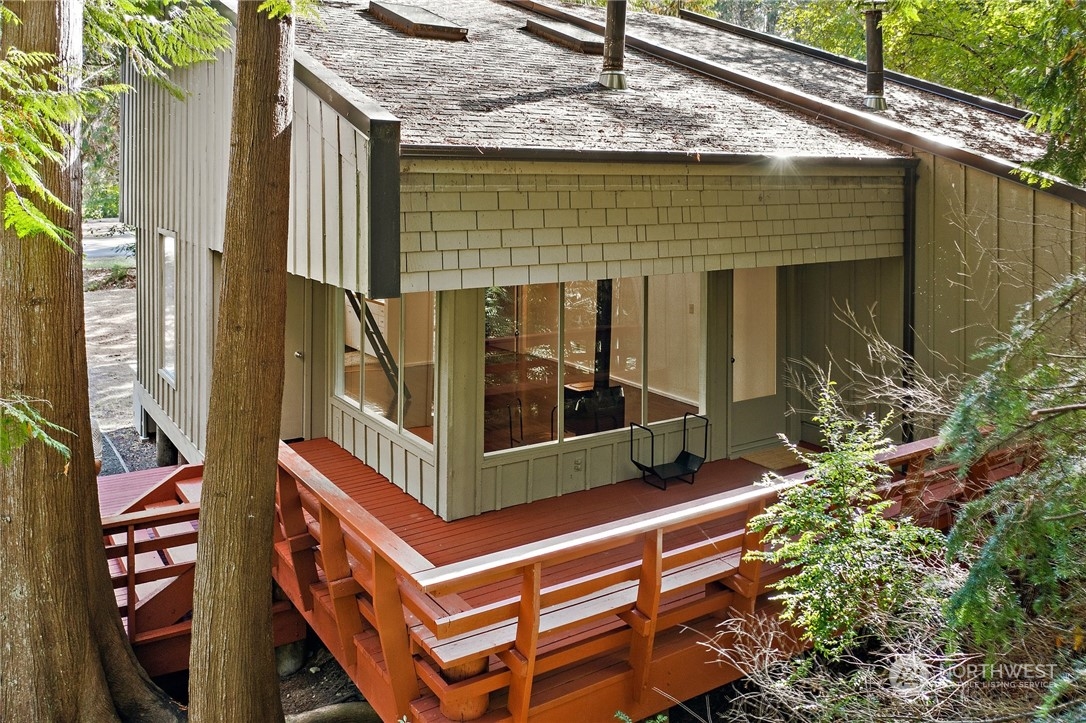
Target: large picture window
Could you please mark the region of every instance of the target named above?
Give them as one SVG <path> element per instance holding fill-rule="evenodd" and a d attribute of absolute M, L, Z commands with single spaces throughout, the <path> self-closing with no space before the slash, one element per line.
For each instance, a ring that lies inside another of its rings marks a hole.
<path fill-rule="evenodd" d="M 697 412 L 699 391 L 700 277 L 696 274 L 648 278 L 643 277 L 490 288 L 485 297 L 484 453 L 625 428 L 631 422 L 654 422 L 683 416 L 684 411 Z"/>

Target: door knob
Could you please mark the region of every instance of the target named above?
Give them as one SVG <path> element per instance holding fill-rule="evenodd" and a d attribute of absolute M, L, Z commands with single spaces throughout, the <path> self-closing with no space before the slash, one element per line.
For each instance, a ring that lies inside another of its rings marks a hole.
<path fill-rule="evenodd" d="M 295 358 L 299 359 L 303 359 L 304 355 L 302 351 L 295 351 L 294 354 Z"/>

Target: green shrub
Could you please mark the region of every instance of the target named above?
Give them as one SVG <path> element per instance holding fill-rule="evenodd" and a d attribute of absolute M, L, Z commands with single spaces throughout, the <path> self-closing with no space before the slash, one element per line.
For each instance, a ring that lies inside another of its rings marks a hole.
<path fill-rule="evenodd" d="M 814 481 L 780 490 L 779 502 L 751 521 L 751 529 L 763 532 L 769 550 L 750 552 L 748 557 L 791 568 L 792 573 L 774 586 L 783 605 L 781 618 L 799 626 L 816 651 L 833 658 L 862 642 L 865 618 L 874 612 L 890 612 L 906 603 L 921 581 L 917 561 L 941 553 L 944 539 L 938 531 L 918 526 L 907 518 L 887 519 L 883 514 L 892 503 L 883 499 L 877 491 L 878 484 L 888 479 L 891 471 L 875 457 L 892 446 L 884 434 L 888 420 L 878 420 L 870 415 L 858 420 L 849 417 L 831 381 L 821 391 L 817 417 L 825 439 L 826 452 L 808 453 L 793 446 L 795 453 L 810 467 Z M 770 485 L 781 479 L 774 475 L 767 480 Z"/>

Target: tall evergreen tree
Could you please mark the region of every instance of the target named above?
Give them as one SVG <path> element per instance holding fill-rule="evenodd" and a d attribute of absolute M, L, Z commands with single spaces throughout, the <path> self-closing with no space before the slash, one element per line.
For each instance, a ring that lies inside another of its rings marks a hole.
<path fill-rule="evenodd" d="M 244 2 L 239 4 L 221 299 L 212 369 L 208 438 L 201 507 L 201 540 L 197 559 L 190 671 L 190 718 L 194 721 L 274 721 L 283 719 L 273 652 L 271 609 L 271 561 L 280 412 L 282 395 L 291 140 L 293 109 L 293 22 L 287 8 Z"/>
<path fill-rule="evenodd" d="M 6 223 L 0 238 L 0 397 L 49 400 L 48 418 L 66 431 L 56 433 L 71 452 L 68 459 L 47 445 L 33 442 L 8 450 L 9 461 L 0 468 L 0 686 L 0 720 L 68 721 L 77 720 L 176 720 L 179 711 L 145 676 L 132 655 L 117 614 L 102 541 L 91 445 L 82 292 L 80 218 L 80 175 L 77 146 L 54 136 L 51 148 L 41 153 L 40 184 L 56 202 L 45 203 L 31 226 Z M 72 82 L 78 75 L 82 52 L 82 3 L 77 0 L 54 0 L 6 5 L 11 14 L 2 34 L 4 57 L 9 58 L 13 48 L 50 57 L 56 79 Z M 8 177 L 7 199 L 24 199 L 35 190 Z M 74 138 L 78 114 L 72 113 L 57 127 Z M 50 236 L 49 229 L 63 231 L 70 250 Z M 2 101 L 14 102 L 9 91 Z"/>

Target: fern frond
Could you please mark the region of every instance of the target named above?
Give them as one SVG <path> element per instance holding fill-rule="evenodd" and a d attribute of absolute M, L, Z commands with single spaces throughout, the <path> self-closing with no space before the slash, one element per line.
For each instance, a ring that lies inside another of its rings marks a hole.
<path fill-rule="evenodd" d="M 14 452 L 24 445 L 32 441 L 38 441 L 67 460 L 71 454 L 70 449 L 51 434 L 58 432 L 71 434 L 70 430 L 51 422 L 35 409 L 32 403 L 36 404 L 49 405 L 47 402 L 17 395 L 10 399 L 0 398 L 0 464 L 8 465 L 12 460 Z"/>

